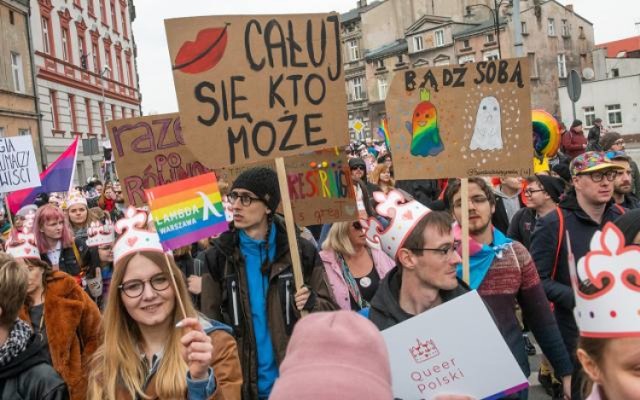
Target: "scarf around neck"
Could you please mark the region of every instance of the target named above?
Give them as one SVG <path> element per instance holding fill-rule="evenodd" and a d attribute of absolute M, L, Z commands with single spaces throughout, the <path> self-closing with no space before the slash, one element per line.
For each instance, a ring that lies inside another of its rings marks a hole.
<path fill-rule="evenodd" d="M 511 246 L 512 240 L 508 238 L 500 231 L 492 227 L 493 237 L 493 243 L 489 244 L 483 244 L 476 241 L 473 238 L 469 237 L 470 261 L 470 280 L 469 285 L 472 290 L 477 289 L 482 283 L 491 265 L 496 257 L 500 259 L 503 257 L 503 253 L 505 249 Z M 461 240 L 461 232 L 460 228 L 457 224 L 454 228 L 454 233 L 456 240 Z M 457 277 L 462 278 L 463 271 L 461 263 L 457 265 Z M 460 248 L 459 253 L 463 252 Z"/>
<path fill-rule="evenodd" d="M 0 348 L 0 367 L 7 365 L 26 349 L 29 340 L 32 334 L 32 329 L 27 323 L 19 319 L 17 319 L 5 343 Z"/>

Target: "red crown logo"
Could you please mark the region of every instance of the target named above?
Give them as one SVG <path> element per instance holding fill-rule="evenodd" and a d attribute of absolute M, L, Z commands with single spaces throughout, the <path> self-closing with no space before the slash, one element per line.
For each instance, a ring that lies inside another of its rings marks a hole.
<path fill-rule="evenodd" d="M 422 342 L 418 339 L 416 339 L 417 342 L 417 346 L 411 346 L 409 350 L 411 355 L 416 363 L 421 363 L 440 355 L 440 353 L 437 347 L 432 339 Z"/>
<path fill-rule="evenodd" d="M 570 275 L 576 298 L 574 314 L 582 335 L 588 337 L 640 336 L 640 315 L 637 310 L 637 306 L 640 302 L 640 246 L 625 246 L 624 236 L 616 226 L 609 221 L 602 230 L 595 233 L 590 243 L 590 251 L 578 261 L 577 269 L 572 254 L 570 258 Z M 584 285 L 596 290 L 583 291 Z"/>
<path fill-rule="evenodd" d="M 114 246 L 114 265 L 126 255 L 142 251 L 164 252 L 157 233 L 147 230 L 147 212 L 130 207 L 125 211 L 125 218 L 118 220 L 115 226 L 116 232 L 121 235 L 116 242 Z"/>

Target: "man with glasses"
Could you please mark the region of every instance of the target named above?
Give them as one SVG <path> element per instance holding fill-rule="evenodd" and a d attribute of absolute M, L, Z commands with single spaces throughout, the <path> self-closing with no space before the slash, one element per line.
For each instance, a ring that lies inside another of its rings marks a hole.
<path fill-rule="evenodd" d="M 600 144 L 601 143 L 603 151 L 607 152 L 607 155 L 611 160 L 616 152 L 625 151 L 625 141 L 621 134 L 616 132 L 608 132 L 602 136 Z M 632 173 L 632 191 L 636 196 L 640 196 L 640 170 L 637 164 L 633 159 L 629 158 L 629 162 Z"/>
<path fill-rule="evenodd" d="M 495 211 L 496 201 L 492 190 L 484 179 L 477 177 L 469 177 L 468 198 L 461 198 L 461 183 L 458 179 L 450 183 L 446 191 L 446 197 L 457 222 L 461 226 L 463 201 L 468 202 L 469 210 L 470 258 L 470 288 L 476 289 L 494 315 L 497 326 L 525 375 L 529 377 L 530 367 L 520 324 L 516 315 L 516 303 L 520 305 L 523 319 L 527 322 L 542 350 L 568 387 L 573 369 L 569 356 L 563 344 L 559 330 L 547 303 L 545 293 L 534 263 L 527 249 L 520 243 L 510 239 L 492 225 L 492 216 Z M 512 398 L 528 398 L 526 390 Z M 462 272 L 462 266 L 458 265 L 458 277 Z"/>
<path fill-rule="evenodd" d="M 291 257 L 284 220 L 274 214 L 281 200 L 276 172 L 267 168 L 252 168 L 239 175 L 233 183 L 228 198 L 232 206 L 233 218 L 231 229 L 211 241 L 211 246 L 205 253 L 205 265 L 211 277 L 203 281 L 201 297 L 202 312 L 233 327 L 236 335 L 243 373 L 243 399 L 267 399 L 278 374 L 278 368 L 284 357 L 289 338 L 302 310 L 313 312 L 338 309 L 326 282 L 324 266 L 313 244 L 298 236 L 300 255 L 305 286 L 296 292 L 293 275 Z"/>
<path fill-rule="evenodd" d="M 527 188 L 523 191 L 527 200 L 526 207 L 519 210 L 514 216 L 507 231 L 508 237 L 521 243 L 529 250 L 531 241 L 531 235 L 535 227 L 537 219 L 541 218 L 554 210 L 560 201 L 560 197 L 564 191 L 564 182 L 559 178 L 541 174 L 526 178 L 527 184 Z"/>
<path fill-rule="evenodd" d="M 370 304 L 369 318 L 380 330 L 384 330 L 463 294 L 468 291 L 465 284 L 456 278 L 456 266 L 460 261 L 460 257 L 456 251 L 460 243 L 455 241 L 451 226 L 451 217 L 445 212 L 431 211 L 413 199 L 407 203 L 409 208 L 413 203 L 419 211 L 412 214 L 419 220 L 409 232 L 409 223 L 403 230 L 401 222 L 392 219 L 391 224 L 387 229 L 388 234 L 380 238 L 381 248 L 392 258 L 396 260 L 396 268 L 392 269 L 380 283 L 379 287 Z M 404 238 L 399 245 L 393 242 L 395 237 Z M 367 231 L 370 240 L 379 240 L 371 236 L 372 228 Z"/>
<path fill-rule="evenodd" d="M 615 203 L 629 210 L 639 208 L 640 206 L 640 201 L 632 191 L 633 183 L 632 185 L 633 174 L 629 155 L 628 157 L 624 151 L 611 151 L 606 154 L 614 164 L 618 165 L 623 168 L 618 173 L 614 182 L 614 187 L 613 198 Z"/>
<path fill-rule="evenodd" d="M 548 300 L 554 304 L 554 313 L 568 353 L 572 356 L 574 366 L 577 370 L 579 366 L 575 359 L 575 353 L 578 335 L 578 331 L 573 314 L 575 303 L 569 272 L 567 245 L 567 235 L 570 239 L 571 250 L 576 260 L 582 258 L 589 250 L 589 244 L 596 231 L 601 230 L 606 222 L 613 221 L 623 213 L 624 209 L 613 202 L 612 198 L 615 178 L 622 167 L 613 163 L 601 152 L 587 152 L 574 158 L 570 165 L 573 186 L 561 201 L 556 212 L 552 212 L 537 221 L 537 225 L 532 236 L 531 253 L 543 283 Z M 576 373 L 573 380 L 572 399 L 580 399 L 580 383 Z"/>

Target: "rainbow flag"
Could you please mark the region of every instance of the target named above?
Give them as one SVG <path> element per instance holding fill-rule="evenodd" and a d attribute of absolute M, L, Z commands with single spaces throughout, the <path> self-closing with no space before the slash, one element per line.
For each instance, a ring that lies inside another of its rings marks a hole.
<path fill-rule="evenodd" d="M 15 214 L 19 209 L 28 204 L 32 204 L 40 193 L 65 192 L 69 192 L 73 182 L 73 178 L 75 171 L 79 137 L 79 134 L 69 147 L 47 168 L 40 174 L 41 186 L 33 188 L 25 189 L 13 192 L 7 196 L 7 203 L 11 212 Z"/>
<path fill-rule="evenodd" d="M 391 150 L 391 149 L 389 141 L 389 133 L 388 122 L 386 118 L 386 117 L 382 119 L 381 119 L 379 128 L 378 129 L 378 134 L 385 140 L 385 144 L 388 152 L 392 151 Z"/>
<path fill-rule="evenodd" d="M 216 178 L 212 172 L 202 175 L 145 190 L 146 195 L 156 229 L 165 250 L 172 250 L 195 242 L 204 238 L 216 235 L 229 229 L 225 218 L 224 210 Z"/>

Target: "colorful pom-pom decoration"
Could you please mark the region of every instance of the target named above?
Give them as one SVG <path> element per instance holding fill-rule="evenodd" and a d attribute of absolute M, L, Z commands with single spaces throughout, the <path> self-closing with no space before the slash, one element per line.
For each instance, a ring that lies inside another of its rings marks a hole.
<path fill-rule="evenodd" d="M 559 125 L 556 119 L 550 114 L 543 110 L 532 110 L 533 141 L 534 149 L 540 156 L 553 157 L 556 155 L 560 145 L 561 138 Z"/>

